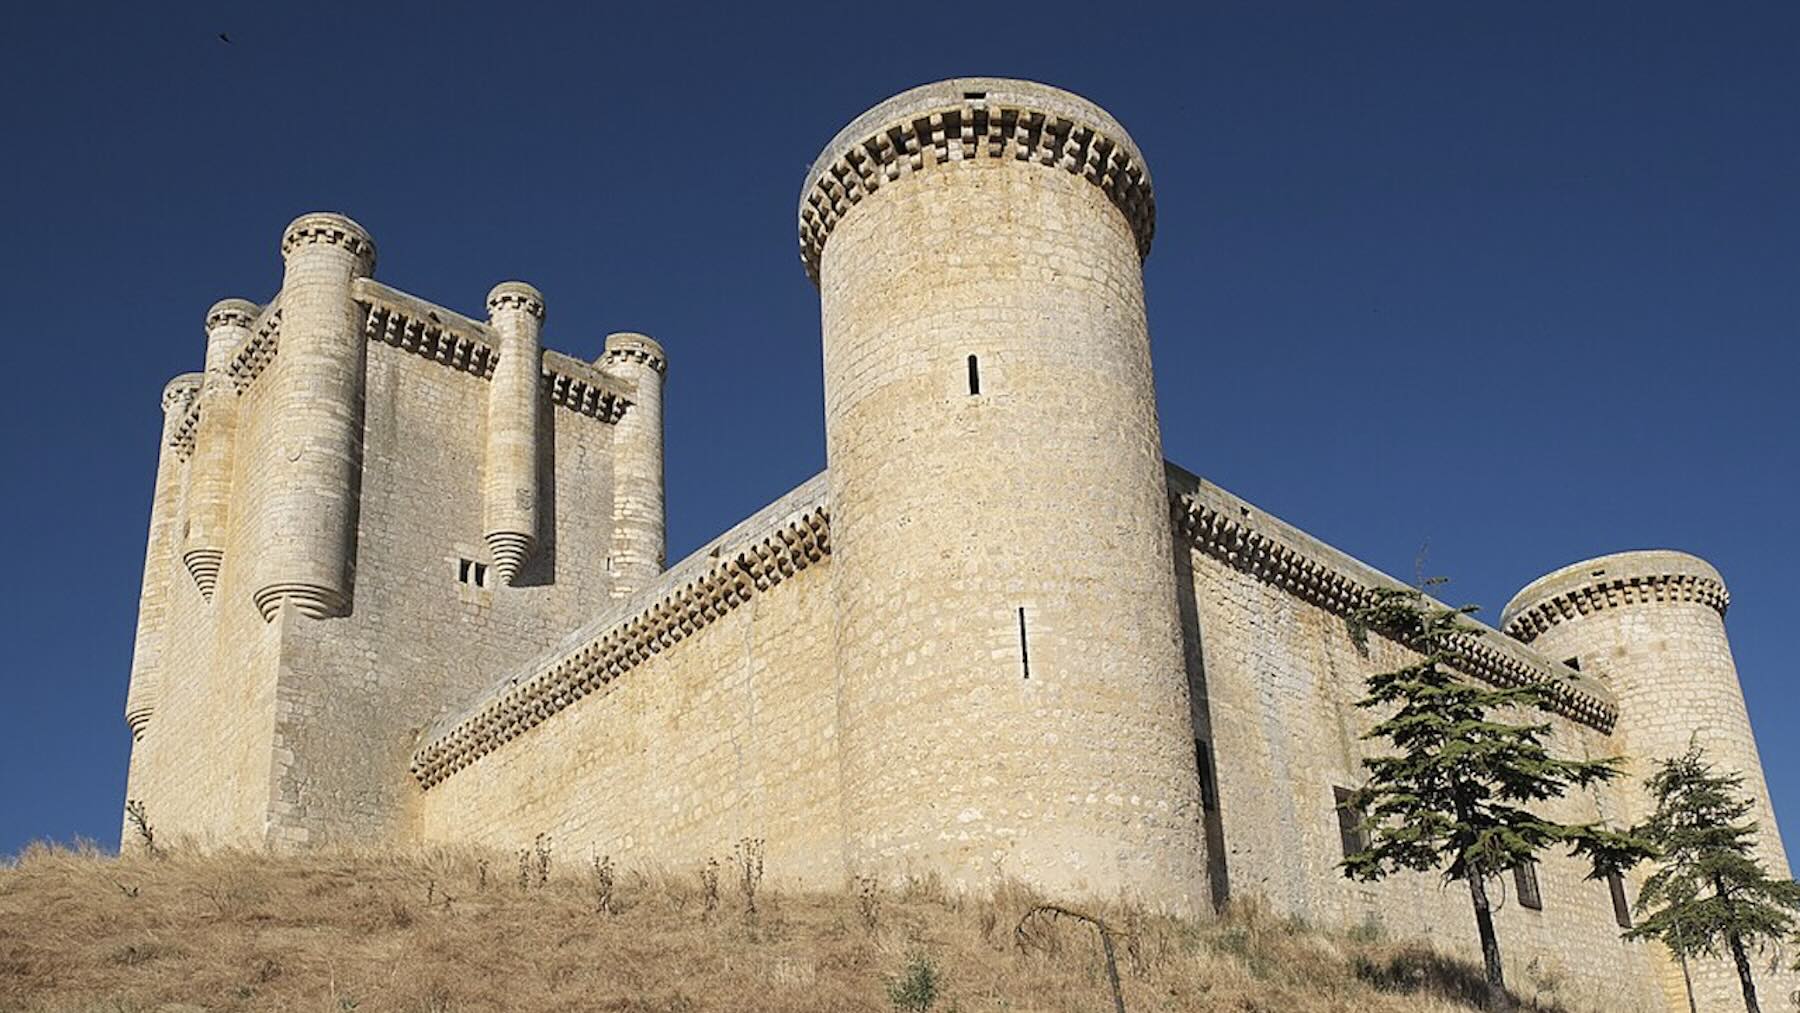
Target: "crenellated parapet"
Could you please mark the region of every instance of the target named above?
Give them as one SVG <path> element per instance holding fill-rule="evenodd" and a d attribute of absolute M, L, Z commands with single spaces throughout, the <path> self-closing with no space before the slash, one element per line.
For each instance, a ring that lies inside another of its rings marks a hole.
<path fill-rule="evenodd" d="M 1604 557 L 1567 566 L 1531 583 L 1508 603 L 1503 613 L 1503 627 L 1508 634 L 1528 644 L 1550 627 L 1608 609 L 1634 604 L 1698 602 L 1724 615 L 1730 603 L 1729 593 L 1717 570 L 1700 558 L 1676 551 L 1652 550 Z"/>
<path fill-rule="evenodd" d="M 301 248 L 311 245 L 326 245 L 340 248 L 354 260 L 356 273 L 360 275 L 372 274 L 375 264 L 375 245 L 373 239 L 362 226 L 346 216 L 329 212 L 317 212 L 303 215 L 292 221 L 284 231 L 280 247 L 281 254 L 284 260 L 290 259 Z"/>
<path fill-rule="evenodd" d="M 1096 185 L 1129 221 L 1141 257 L 1149 254 L 1155 228 L 1155 198 L 1143 157 L 1121 125 L 1101 108 L 1075 94 L 1032 82 L 991 78 L 960 78 L 933 83 L 904 92 L 859 116 L 828 144 L 808 175 L 799 212 L 800 255 L 809 277 L 818 282 L 821 254 L 835 227 L 853 207 L 882 188 L 938 167 L 976 159 L 1001 159 L 1079 176 Z"/>
<path fill-rule="evenodd" d="M 607 613 L 570 641 L 579 645 L 531 663 L 521 677 L 508 679 L 466 712 L 443 723 L 413 755 L 411 772 L 427 790 L 593 692 L 601 692 L 613 681 L 658 654 L 695 635 L 741 605 L 831 554 L 830 519 L 821 476 L 791 493 L 666 574 L 663 580 Z"/>

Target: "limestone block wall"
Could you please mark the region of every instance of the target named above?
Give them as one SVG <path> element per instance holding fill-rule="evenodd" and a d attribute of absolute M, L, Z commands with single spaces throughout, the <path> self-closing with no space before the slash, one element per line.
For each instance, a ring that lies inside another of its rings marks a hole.
<path fill-rule="evenodd" d="M 275 802 L 282 841 L 295 844 L 324 839 L 374 840 L 393 833 L 410 788 L 406 763 L 420 729 L 590 618 L 595 603 L 607 598 L 612 466 L 610 423 L 542 401 L 537 408 L 539 440 L 535 459 L 539 540 L 509 586 L 489 569 L 485 585 L 463 566 L 489 561 L 483 482 L 489 382 L 467 370 L 451 369 L 404 348 L 373 341 L 369 347 L 355 608 L 332 621 L 290 624 L 283 660 L 276 739 Z"/>
<path fill-rule="evenodd" d="M 1355 706 L 1369 674 L 1399 666 L 1411 652 L 1381 637 L 1372 637 L 1366 656 L 1351 640 L 1344 619 L 1347 607 L 1332 605 L 1332 582 L 1347 577 L 1342 587 L 1391 580 L 1302 535 L 1221 490 L 1174 475 L 1171 490 L 1231 519 L 1233 525 L 1184 534 L 1177 551 L 1184 582 L 1186 626 L 1197 668 L 1192 674 L 1199 718 L 1195 728 L 1212 754 L 1221 852 L 1214 863 L 1231 896 L 1262 896 L 1278 910 L 1326 925 L 1355 925 L 1374 919 L 1395 935 L 1428 939 L 1475 962 L 1481 959 L 1466 884 L 1445 887 L 1434 875 L 1404 874 L 1373 885 L 1347 881 L 1335 865 L 1344 858 L 1333 787 L 1353 788 L 1365 780 L 1360 761 L 1377 747 L 1359 739 L 1374 718 Z M 1582 865 L 1554 852 L 1537 867 L 1543 910 L 1521 907 L 1510 876 L 1499 883 L 1496 922 L 1511 984 L 1561 977 L 1602 1008 L 1661 1009 L 1648 945 L 1621 942 L 1607 883 L 1586 881 Z M 1611 755 L 1616 746 L 1605 732 L 1565 714 L 1552 714 L 1553 748 L 1578 756 Z M 1545 811 L 1564 820 L 1616 820 L 1621 809 L 1613 791 L 1568 797 Z M 1550 671 L 1553 663 L 1521 653 L 1512 656 Z"/>
<path fill-rule="evenodd" d="M 968 78 L 915 89 L 869 111 L 829 143 L 809 179 L 801 210 L 802 257 L 820 284 L 847 828 L 853 867 L 889 879 L 931 867 L 957 886 L 982 887 L 1002 871 L 1059 894 L 1128 894 L 1173 911 L 1200 907 L 1205 876 L 1140 266 L 1154 218 L 1141 156 L 1113 118 L 1076 96 L 1029 82 Z"/>
<path fill-rule="evenodd" d="M 433 730 L 414 767 L 426 787 L 417 799 L 409 836 L 425 843 L 475 843 L 516 850 L 546 832 L 562 861 L 585 865 L 593 855 L 610 855 L 623 867 L 668 867 L 685 873 L 709 856 L 722 858 L 744 836 L 765 839 L 769 881 L 804 886 L 842 886 L 843 872 L 830 598 L 832 581 L 823 539 L 822 482 L 814 481 L 717 539 L 648 588 L 617 604 L 469 708 Z"/>

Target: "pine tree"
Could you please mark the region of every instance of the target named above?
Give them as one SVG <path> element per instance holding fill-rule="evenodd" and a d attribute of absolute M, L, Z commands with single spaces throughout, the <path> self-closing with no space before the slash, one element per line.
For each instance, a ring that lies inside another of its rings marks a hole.
<path fill-rule="evenodd" d="M 1352 615 L 1351 633 L 1366 650 L 1368 631 L 1379 632 L 1419 653 L 1407 665 L 1369 677 L 1361 707 L 1389 713 L 1362 737 L 1390 745 L 1392 752 L 1362 761 L 1370 777 L 1345 803 L 1361 815 L 1368 845 L 1341 863 L 1347 877 L 1372 882 L 1399 870 L 1438 871 L 1446 882 L 1463 881 L 1468 884 L 1482 951 L 1490 1008 L 1504 1008 L 1508 1001 L 1487 881 L 1527 862 L 1545 849 L 1560 846 L 1591 861 L 1590 879 L 1602 878 L 1647 857 L 1650 848 L 1633 836 L 1591 824 L 1562 824 L 1535 813 L 1528 807 L 1620 776 L 1616 759 L 1576 760 L 1553 757 L 1545 744 L 1551 726 L 1543 723 L 1508 723 L 1503 716 L 1549 705 L 1555 684 L 1549 682 L 1502 688 L 1472 682 L 1453 673 L 1460 647 L 1475 631 L 1463 618 L 1474 608 L 1450 609 L 1431 601 L 1418 589 L 1376 589 L 1372 603 Z"/>
<path fill-rule="evenodd" d="M 1794 926 L 1796 909 L 1800 909 L 1800 883 L 1770 876 L 1752 852 L 1758 825 L 1748 818 L 1753 804 L 1743 795 L 1741 774 L 1716 772 L 1696 743 L 1683 756 L 1660 762 L 1645 784 L 1655 802 L 1655 811 L 1633 831 L 1655 845 L 1660 853 L 1634 907 L 1646 917 L 1623 935 L 1631 939 L 1659 939 L 1684 961 L 1693 955 L 1729 955 L 1735 964 L 1747 1012 L 1760 1011 L 1748 951 L 1789 935 Z"/>

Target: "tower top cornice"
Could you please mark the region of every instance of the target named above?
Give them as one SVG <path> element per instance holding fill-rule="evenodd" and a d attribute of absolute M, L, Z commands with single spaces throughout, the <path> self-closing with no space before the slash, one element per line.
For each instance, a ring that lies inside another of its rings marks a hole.
<path fill-rule="evenodd" d="M 1676 550 L 1643 550 L 1612 554 L 1570 564 L 1533 581 L 1512 598 L 1502 611 L 1502 627 L 1509 635 L 1528 643 L 1553 625 L 1616 606 L 1657 602 L 1699 602 L 1723 614 L 1729 605 L 1730 595 L 1718 570 L 1701 558 Z"/>
<path fill-rule="evenodd" d="M 494 286 L 487 295 L 485 304 L 490 313 L 502 308 L 511 307 L 523 310 L 541 323 L 545 318 L 546 313 L 544 297 L 540 291 L 530 284 L 520 281 L 505 281 Z"/>
<path fill-rule="evenodd" d="M 372 273 L 375 262 L 376 250 L 374 242 L 367 230 L 348 216 L 333 212 L 313 212 L 299 216 L 284 229 L 280 252 L 285 260 L 300 246 L 322 243 L 341 246 L 358 258 L 364 273 Z"/>
<path fill-rule="evenodd" d="M 247 328 L 251 326 L 263 309 L 252 301 L 239 298 L 226 298 L 215 303 L 208 310 L 205 317 L 205 327 L 208 332 L 226 326 Z"/>
<path fill-rule="evenodd" d="M 883 186 L 938 165 L 979 158 L 1008 159 L 1080 175 L 1101 188 L 1125 216 L 1137 240 L 1140 257 L 1148 255 L 1155 228 L 1155 203 L 1149 172 L 1140 150 L 1119 122 L 1099 106 L 1075 94 L 1043 84 L 1016 79 L 975 77 L 944 80 L 911 89 L 872 107 L 836 134 L 811 167 L 802 190 L 798 219 L 801 258 L 809 277 L 817 282 L 821 253 L 835 225 L 854 205 Z"/>

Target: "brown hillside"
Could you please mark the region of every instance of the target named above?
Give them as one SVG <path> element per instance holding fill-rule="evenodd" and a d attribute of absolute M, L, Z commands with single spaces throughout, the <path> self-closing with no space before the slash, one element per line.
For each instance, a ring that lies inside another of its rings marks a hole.
<path fill-rule="evenodd" d="M 1097 935 L 1084 925 L 1035 917 L 1022 939 L 1014 929 L 1036 899 L 1016 888 L 982 900 L 953 896 L 926 881 L 898 891 L 804 894 L 758 889 L 755 915 L 747 913 L 739 868 L 720 856 L 716 908 L 710 914 L 701 872 L 617 872 L 612 915 L 598 911 L 600 877 L 589 860 L 551 854 L 546 884 L 539 886 L 536 856 L 441 852 L 419 855 L 343 853 L 275 857 L 239 852 L 126 857 L 34 847 L 0 872 L 0 1010 L 609 1011 L 779 1010 L 784 1011 L 1111 1011 L 1111 1001 Z M 1477 972 L 1422 947 L 1382 941 L 1377 932 L 1326 934 L 1246 908 L 1198 925 L 1111 905 L 1093 908 L 1117 930 L 1119 964 L 1128 1010 L 1390 1011 L 1412 1013 L 1469 1009 L 1463 997 L 1479 994 Z M 1552 982 L 1521 982 L 1541 1009 L 1556 1009 Z M 927 966 L 941 978 L 932 1004 L 921 1008 L 918 977 Z"/>

